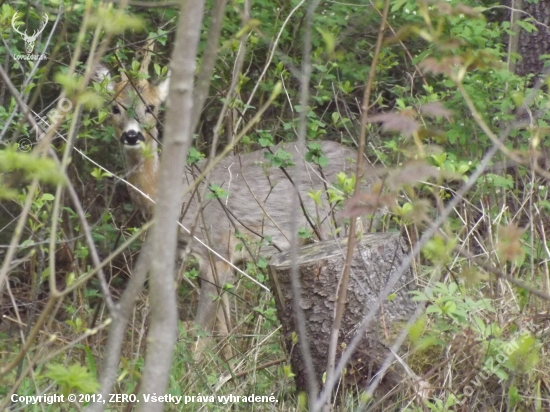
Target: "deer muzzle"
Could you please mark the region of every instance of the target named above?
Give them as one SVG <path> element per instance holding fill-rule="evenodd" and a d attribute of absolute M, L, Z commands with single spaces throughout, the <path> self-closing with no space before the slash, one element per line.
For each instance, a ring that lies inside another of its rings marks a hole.
<path fill-rule="evenodd" d="M 128 130 L 128 131 L 123 132 L 120 138 L 121 143 L 127 146 L 135 146 L 139 145 L 139 142 L 144 142 L 145 140 L 144 135 L 139 131 L 132 130 Z"/>

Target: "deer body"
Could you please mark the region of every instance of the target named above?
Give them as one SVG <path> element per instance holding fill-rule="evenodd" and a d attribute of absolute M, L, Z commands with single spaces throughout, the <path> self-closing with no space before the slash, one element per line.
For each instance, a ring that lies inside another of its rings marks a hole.
<path fill-rule="evenodd" d="M 312 221 L 316 232 L 327 238 L 335 237 L 333 220 L 335 213 L 328 201 L 328 196 L 324 193 L 317 204 L 307 193 L 311 191 L 324 191 L 331 186 L 339 172 L 355 173 L 356 151 L 333 141 L 320 142 L 322 151 L 328 159 L 328 165 L 322 169 L 300 158 L 295 145 L 290 143 L 273 147 L 273 151 L 283 148 L 293 154 L 293 163 L 305 162 L 305 172 L 291 181 L 282 169 L 271 166 L 261 150 L 246 154 L 229 156 L 220 161 L 196 188 L 194 182 L 205 166 L 205 162 L 187 167 L 183 180 L 183 208 L 182 225 L 194 235 L 180 229 L 180 244 L 186 244 L 199 261 L 201 276 L 200 296 L 195 323 L 208 332 L 214 325 L 220 334 L 225 335 L 230 331 L 229 305 L 226 293 L 218 300 L 223 285 L 231 279 L 232 274 L 229 262 L 257 259 L 259 253 L 265 254 L 290 248 L 294 215 L 298 220 L 297 227 L 311 229 Z M 119 84 L 109 83 L 108 89 L 115 93 L 112 108 L 112 121 L 125 155 L 128 181 L 135 187 L 130 189 L 132 198 L 139 210 L 148 218 L 152 217 L 153 201 L 155 197 L 158 165 L 156 114 L 167 93 L 167 81 L 155 87 L 143 79 L 131 82 L 125 76 Z M 302 209 L 292 210 L 295 187 L 299 187 L 302 204 L 310 217 L 308 221 Z M 211 185 L 216 185 L 224 191 L 222 196 L 212 196 Z M 105 69 L 99 69 L 99 78 L 106 77 Z M 236 248 L 241 241 L 245 247 Z M 286 170 L 292 176 L 292 167 Z"/>
<path fill-rule="evenodd" d="M 274 146 L 271 151 L 282 149 L 293 154 L 295 164 L 300 161 L 306 163 L 305 172 L 299 181 L 293 174 L 292 167 L 285 168 L 293 181 L 280 168 L 271 166 L 270 161 L 263 156 L 268 150 L 260 150 L 245 154 L 226 157 L 217 164 L 203 184 L 212 184 L 222 188 L 225 193 L 220 199 L 198 199 L 187 194 L 184 199 L 184 206 L 189 208 L 183 219 L 183 223 L 191 223 L 200 208 L 204 219 L 199 226 L 201 230 L 210 231 L 215 245 L 223 244 L 224 230 L 237 231 L 253 240 L 259 240 L 263 237 L 270 237 L 274 246 L 263 247 L 262 251 L 274 252 L 277 248 L 286 250 L 291 244 L 293 215 L 297 213 L 298 227 L 311 228 L 301 208 L 292 211 L 292 198 L 296 186 L 301 188 L 301 199 L 311 219 L 327 237 L 332 229 L 333 211 L 328 204 L 326 196 L 321 196 L 322 205 L 317 205 L 307 193 L 311 190 L 325 190 L 333 184 L 339 172 L 354 173 L 356 151 L 332 141 L 323 141 L 320 145 L 329 162 L 328 166 L 322 169 L 322 174 L 316 165 L 299 158 L 296 143 L 287 143 Z M 192 184 L 197 172 L 188 167 L 184 184 Z M 248 253 L 244 248 L 242 253 Z"/>
<path fill-rule="evenodd" d="M 139 190 L 130 189 L 130 193 L 132 200 L 140 212 L 147 218 L 151 218 L 154 204 L 152 200 L 156 199 L 156 192 L 158 165 L 158 157 L 150 158 L 145 157 L 137 150 L 125 150 L 125 156 L 126 166 L 128 174 L 127 179 L 130 184 Z M 146 197 L 142 194 L 149 195 Z"/>
<path fill-rule="evenodd" d="M 334 237 L 333 213 L 325 195 L 321 197 L 322 205 L 317 205 L 307 192 L 327 189 L 340 171 L 355 172 L 354 160 L 357 154 L 354 150 L 330 141 L 323 141 L 320 146 L 330 163 L 323 170 L 323 177 L 316 166 L 308 163 L 300 180 L 293 176 L 293 183 L 280 168 L 269 166 L 269 161 L 264 156 L 265 149 L 250 153 L 226 157 L 213 169 L 204 185 L 214 184 L 222 188 L 226 196 L 219 198 L 201 199 L 188 191 L 183 202 L 187 210 L 181 222 L 187 228 L 192 228 L 197 220 L 194 235 L 231 263 L 253 259 L 290 248 L 293 228 L 293 219 L 297 219 L 297 227 L 311 229 L 302 209 L 292 210 L 294 185 L 301 187 L 301 198 L 310 219 L 327 238 Z M 203 291 L 209 296 L 215 296 L 220 292 L 219 287 L 231 279 L 231 269 L 228 264 L 211 255 L 208 249 L 192 239 L 183 230 L 179 237 L 186 242 L 193 242 L 192 250 L 201 263 L 201 274 L 206 280 L 202 285 L 196 321 L 201 327 L 211 327 L 211 321 L 215 318 L 213 300 L 203 298 Z M 296 164 L 300 160 L 295 143 L 284 144 L 285 151 L 293 153 Z M 196 174 L 191 167 L 186 169 L 185 186 L 192 184 Z M 242 242 L 245 246 L 236 251 L 236 246 Z M 211 259 L 215 262 L 214 267 L 217 273 L 212 272 Z M 223 325 L 222 314 L 218 314 L 219 323 Z M 274 146 L 273 152 L 284 146 Z M 224 333 L 223 326 L 219 332 Z"/>

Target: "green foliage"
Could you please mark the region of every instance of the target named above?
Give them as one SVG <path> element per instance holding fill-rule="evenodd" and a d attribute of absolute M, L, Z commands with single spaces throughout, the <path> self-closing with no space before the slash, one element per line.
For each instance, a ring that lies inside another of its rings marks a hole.
<path fill-rule="evenodd" d="M 52 363 L 52 364 L 47 365 L 47 372 L 43 375 L 46 377 L 53 380 L 60 388 L 62 394 L 66 396 L 71 393 L 78 393 L 89 394 L 98 393 L 99 385 L 95 377 L 84 367 L 77 364 L 73 364 L 67 367 L 61 364 Z"/>
<path fill-rule="evenodd" d="M 426 245 L 422 250 L 422 252 L 426 258 L 437 264 L 438 263 L 443 264 L 448 262 L 448 260 L 452 258 L 452 252 L 456 246 L 456 240 L 452 239 L 446 241 L 443 237 L 435 236 L 428 241 Z"/>
<path fill-rule="evenodd" d="M 517 373 L 533 373 L 539 361 L 540 346 L 536 338 L 532 335 L 527 333 L 528 334 L 523 334 L 519 340 L 518 348 L 511 353 L 506 364 L 509 369 Z"/>
<path fill-rule="evenodd" d="M 144 29 L 144 25 L 143 21 L 140 17 L 131 15 L 126 13 L 122 10 L 116 9 L 110 5 L 104 6 L 104 5 L 97 8 L 90 22 L 91 27 L 95 27 L 99 26 L 105 29 L 105 31 L 116 35 L 124 32 L 127 30 L 134 30 L 139 31 Z"/>
<path fill-rule="evenodd" d="M 206 195 L 207 199 L 227 199 L 229 195 L 229 193 L 221 187 L 215 184 L 210 184 L 209 187 L 210 193 L 206 193 L 208 194 Z"/>
<path fill-rule="evenodd" d="M 305 159 L 309 162 L 311 162 L 319 166 L 324 167 L 328 166 L 328 159 L 323 153 L 321 147 L 319 143 L 310 143 L 308 146 L 308 151 L 305 155 Z"/>
<path fill-rule="evenodd" d="M 421 331 L 424 330 L 425 320 L 415 325 L 410 331 L 411 339 L 416 342 L 416 345 L 425 349 L 433 344 L 439 344 L 446 345 L 445 341 L 441 340 L 440 336 L 445 335 L 449 336 L 462 330 L 470 328 L 473 319 L 480 329 L 486 330 L 483 322 L 479 316 L 480 311 L 488 313 L 495 312 L 490 299 L 486 298 L 476 300 L 465 294 L 460 290 L 456 283 L 452 282 L 448 284 L 438 282 L 431 288 L 427 288 L 423 291 L 412 291 L 413 300 L 427 302 L 426 314 L 434 316 L 435 323 L 432 331 L 426 334 L 424 338 L 419 338 Z M 494 333 L 494 328 L 490 330 Z M 480 336 L 484 333 L 480 331 Z"/>
<path fill-rule="evenodd" d="M 30 181 L 37 178 L 40 182 L 54 184 L 63 184 L 65 181 L 65 177 L 55 162 L 51 159 L 37 156 L 33 154 L 21 152 L 18 146 L 7 146 L 4 150 L 0 150 L 0 172 L 13 174 L 17 173 L 20 178 L 25 181 Z M 0 185 L 0 195 L 7 197 L 13 197 L 15 192 L 6 190 L 5 186 Z"/>
<path fill-rule="evenodd" d="M 303 62 L 304 5 L 297 0 L 286 2 L 263 0 L 251 3 L 250 20 L 243 25 L 243 2 L 228 3 L 211 88 L 188 164 L 199 163 L 208 151 L 222 105 L 227 103 L 229 110 L 219 134 L 222 145 L 234 137 L 281 84 L 282 93 L 243 139 L 238 150 L 246 151 L 296 139 L 300 112 L 307 116 L 308 161 L 322 168 L 329 162 L 316 140 L 327 139 L 351 142 L 359 137 L 362 98 L 369 70 L 375 71 L 368 115 L 387 113 L 386 121 L 367 123 L 367 157 L 394 169 L 374 174 L 381 193 L 393 192 L 392 219 L 386 219 L 384 230 L 398 230 L 414 243 L 452 199 L 494 143 L 486 131 L 500 135 L 533 90 L 534 76 L 521 77 L 508 71 L 503 62 L 518 60 L 520 55 L 508 53 L 507 37 L 516 35 L 489 1 L 455 0 L 437 3 L 412 0 L 391 0 L 390 23 L 396 37 L 388 31 L 376 68 L 371 65 L 380 16 L 369 4 L 321 3 L 313 19 L 312 66 L 309 102 L 301 106 L 299 72 Z M 441 234 L 429 240 L 415 264 L 422 287 L 428 274 L 437 278 L 431 287 L 414 292 L 414 300 L 427 303 L 425 314 L 408 330 L 415 354 L 426 355 L 430 371 L 445 348 L 445 361 L 456 376 L 470 376 L 501 352 L 512 351 L 494 373 L 493 386 L 506 382 L 504 390 L 510 410 L 534 398 L 542 411 L 545 393 L 536 374 L 548 367 L 540 353 L 546 342 L 533 332 L 525 335 L 511 319 L 529 316 L 542 307 L 529 290 L 493 277 L 488 267 L 531 285 L 546 285 L 548 244 L 543 216 L 550 211 L 547 184 L 536 180 L 536 173 L 522 166 L 484 173 L 441 229 Z M 77 74 L 68 72 L 76 43 L 86 55 L 94 41 L 94 33 L 115 35 L 103 60 L 116 78 L 123 70 L 131 79 L 148 78 L 154 82 L 165 77 L 179 11 L 177 7 L 119 9 L 96 2 L 58 0 L 45 3 L 46 10 L 63 8 L 63 36 L 56 34 L 50 44 L 46 31 L 37 41 L 36 50 L 45 50 L 54 66 L 8 58 L 5 64 L 11 80 L 36 113 L 47 114 L 61 91 L 88 108 L 78 115 L 78 131 L 67 174 L 75 181 L 100 257 L 108 256 L 141 225 L 122 184 L 116 187 L 112 176 L 126 177 L 113 127 L 108 124 L 111 108 L 106 82 L 83 89 L 84 58 Z M 279 326 L 273 298 L 264 294 L 249 280 L 244 278 L 223 286 L 223 292 L 236 297 L 240 337 L 228 341 L 238 349 L 239 359 L 222 360 L 214 352 L 200 374 L 190 369 L 193 328 L 182 327 L 170 381 L 170 394 L 212 393 L 227 367 L 285 358 L 282 344 L 274 332 Z M 43 280 L 54 276 L 65 287 L 73 285 L 94 267 L 80 222 L 71 205 L 63 203 L 57 233 L 49 233 L 55 196 L 41 185 L 32 201 L 24 231 L 17 262 L 23 275 L 9 278 L 19 290 L 30 290 L 46 297 Z M 0 112 L 3 140 L 12 143 L 0 149 L 0 196 L 20 208 L 26 201 L 24 184 L 36 178 L 40 184 L 62 184 L 65 178 L 53 161 L 22 152 L 23 146 L 12 145 L 23 137 L 35 142 L 34 132 L 9 92 L 4 94 Z M 546 89 L 537 90 L 528 111 L 541 114 L 527 127 L 516 127 L 504 143 L 506 150 L 531 164 L 537 151 L 546 152 L 548 145 L 545 135 L 550 118 Z M 295 373 L 286 361 L 236 380 L 241 370 L 232 370 L 232 383 L 241 390 L 283 393 L 288 408 L 307 409 L 307 396 L 286 391 Z M 98 282 L 94 278 L 59 304 L 70 318 L 60 323 L 65 333 L 77 336 L 87 333 L 100 298 Z M 82 349 L 90 372 L 78 365 L 49 364 L 44 378 L 52 379 L 64 391 L 95 392 L 95 364 L 100 348 Z M 237 233 L 235 252 L 259 251 L 257 261 L 244 264 L 245 272 L 264 284 L 268 281 L 268 260 L 260 255 L 272 243 L 270 238 L 258 239 L 246 233 Z M 118 391 L 133 393 L 144 365 L 141 348 L 124 348 Z M 119 296 L 141 244 L 136 242 L 105 268 L 114 296 Z M 0 13 L 1 55 L 20 55 L 25 42 L 11 29 L 11 19 L 18 5 L 3 4 Z M 447 394 L 459 390 L 457 380 L 437 382 L 432 374 L 435 391 L 424 407 L 439 412 L 456 408 L 456 398 Z M 327 192 L 336 216 L 353 194 L 357 177 L 340 173 Z M 138 43 L 146 38 L 156 40 L 153 67 L 148 74 L 139 73 Z M 292 154 L 282 150 L 264 155 L 273 167 L 290 168 L 294 165 Z M 179 288 L 182 312 L 189 311 L 196 292 L 185 291 L 188 281 Z M 32 7 L 18 25 L 35 29 L 40 16 Z M 222 187 L 210 184 L 207 199 L 223 201 L 229 194 Z M 55 239 L 56 274 L 50 273 L 49 237 Z M 76 113 L 68 112 L 58 131 L 65 138 Z M 80 34 L 85 8 L 94 6 L 90 26 Z M 528 17 L 517 22 L 526 33 L 537 29 L 537 23 Z M 185 279 L 196 284 L 199 273 L 196 266 L 185 268 Z M 31 394 L 40 384 L 25 378 L 20 390 Z M 210 17 L 207 13 L 198 63 L 200 69 Z M 307 193 L 320 208 L 327 195 L 322 191 Z M 300 228 L 298 235 L 308 242 L 313 236 L 311 228 Z M 235 71 L 238 52 L 244 51 L 242 72 Z M 19 344 L 1 345 L 3 353 L 15 353 Z M 66 148 L 62 140 L 56 139 L 53 147 L 59 153 Z M 43 302 L 35 296 L 24 296 L 22 302 Z M 501 153 L 493 160 L 495 165 L 507 157 Z M 477 395 L 493 391 L 489 383 Z M 299 342 L 297 333 L 290 334 L 294 346 Z M 236 87 L 234 95 L 227 95 L 231 83 Z"/>
<path fill-rule="evenodd" d="M 335 204 L 339 204 L 345 200 L 354 191 L 356 179 L 355 174 L 350 177 L 343 172 L 340 172 L 337 176 L 337 182 L 334 183 L 334 187 L 327 188 L 327 192 L 329 196 L 329 201 Z"/>
<path fill-rule="evenodd" d="M 299 228 L 298 231 L 298 237 L 302 238 L 300 239 L 308 240 L 313 238 L 313 231 L 309 228 Z"/>
<path fill-rule="evenodd" d="M 199 152 L 196 148 L 192 147 L 191 147 L 188 154 L 187 163 L 188 165 L 192 165 L 197 163 L 199 162 L 205 157 L 203 153 Z"/>
<path fill-rule="evenodd" d="M 90 174 L 95 178 L 95 179 L 100 180 L 107 177 L 112 177 L 112 174 L 108 172 L 107 172 L 102 169 L 98 167 L 99 168 L 94 168 Z"/>
<path fill-rule="evenodd" d="M 282 149 L 278 149 L 274 154 L 269 152 L 264 152 L 264 157 L 270 161 L 271 166 L 276 167 L 282 168 L 286 168 L 294 166 L 292 153 L 286 151 Z"/>

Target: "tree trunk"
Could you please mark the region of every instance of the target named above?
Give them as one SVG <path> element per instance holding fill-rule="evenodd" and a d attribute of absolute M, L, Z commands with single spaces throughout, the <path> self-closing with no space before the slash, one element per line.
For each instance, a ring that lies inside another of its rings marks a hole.
<path fill-rule="evenodd" d="M 310 344 L 317 381 L 321 384 L 323 374 L 326 370 L 330 336 L 339 279 L 344 267 L 347 238 L 334 241 L 325 241 L 303 247 L 298 251 L 298 260 L 301 289 L 301 304 L 306 316 L 306 327 Z M 399 235 L 395 233 L 364 234 L 362 240 L 358 242 L 352 263 L 346 308 L 339 336 L 338 351 L 353 338 L 356 327 L 376 303 L 380 292 L 407 252 L 407 248 Z M 372 323 L 347 369 L 346 384 L 365 386 L 388 354 L 387 349 L 414 311 L 415 305 L 408 291 L 415 289 L 414 277 L 409 269 L 396 285 L 393 299 L 386 301 L 376 321 Z M 276 302 L 278 316 L 282 324 L 288 350 L 291 355 L 292 371 L 296 376 L 297 389 L 305 392 L 307 379 L 305 366 L 299 346 L 295 348 L 292 339 L 293 332 L 297 330 L 293 314 L 290 272 L 291 262 L 289 253 L 283 253 L 272 257 L 270 267 L 272 287 Z M 385 382 L 393 387 L 405 377 L 402 368 L 389 369 Z"/>
<path fill-rule="evenodd" d="M 538 30 L 530 33 L 524 30 L 520 30 L 519 38 L 518 53 L 522 56 L 522 60 L 519 61 L 516 66 L 516 73 L 519 75 L 533 74 L 537 75 L 543 72 L 543 68 L 544 62 L 540 60 L 540 56 L 546 54 L 550 54 L 550 30 L 547 28 L 550 24 L 550 0 L 539 0 L 538 3 L 532 3 L 525 1 L 522 2 L 522 8 L 525 13 L 520 13 L 519 18 L 524 20 L 532 16 L 536 21 L 530 21 L 530 23 L 535 25 Z"/>

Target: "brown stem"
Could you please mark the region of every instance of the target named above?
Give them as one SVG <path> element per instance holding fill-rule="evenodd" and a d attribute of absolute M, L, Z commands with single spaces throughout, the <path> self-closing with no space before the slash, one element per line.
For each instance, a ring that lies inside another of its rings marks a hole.
<path fill-rule="evenodd" d="M 338 338 L 345 307 L 352 260 L 355 244 L 356 219 L 352 218 L 350 223 L 349 236 L 345 265 L 339 284 L 338 296 L 330 339 L 327 367 L 327 381 L 331 378 L 334 373 L 336 353 L 338 342 Z M 366 143 L 366 128 L 369 102 L 379 56 L 381 48 L 389 9 L 390 1 L 386 0 L 385 3 L 374 55 L 365 90 L 362 105 L 361 126 L 357 162 L 355 194 L 361 189 L 361 183 L 363 171 L 363 155 Z"/>
<path fill-rule="evenodd" d="M 172 72 L 166 119 L 164 151 L 160 162 L 156 204 L 154 211 L 154 224 L 148 236 L 152 240 L 148 245 L 151 259 L 149 284 L 151 313 L 146 356 L 140 392 L 140 395 L 156 393 L 161 394 L 166 392 L 172 364 L 174 348 L 177 338 L 177 302 L 174 281 L 178 226 L 174 224 L 180 213 L 183 188 L 181 177 L 184 173 L 185 163 L 181 160 L 186 158 L 193 137 L 192 126 L 193 95 L 195 68 L 205 0 L 190 0 L 182 3 L 171 65 Z M 165 406 L 161 403 L 140 403 L 137 411 L 161 412 Z"/>

